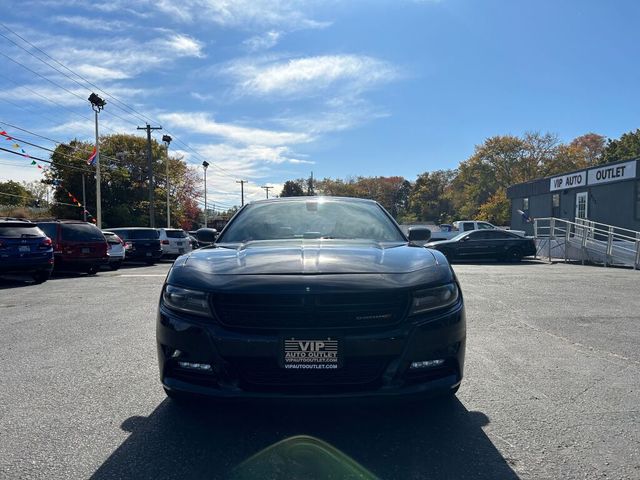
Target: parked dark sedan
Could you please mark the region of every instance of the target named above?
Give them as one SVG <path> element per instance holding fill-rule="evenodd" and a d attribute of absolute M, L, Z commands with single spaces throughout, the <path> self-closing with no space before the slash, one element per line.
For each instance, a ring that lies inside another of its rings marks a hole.
<path fill-rule="evenodd" d="M 495 259 L 509 261 L 520 261 L 523 257 L 535 255 L 536 251 L 535 241 L 531 238 L 524 237 L 502 230 L 474 230 L 476 231 L 465 232 L 449 240 L 426 243 L 426 247 L 440 251 L 450 260 Z"/>
<path fill-rule="evenodd" d="M 118 227 L 109 230 L 119 236 L 125 243 L 125 261 L 144 262 L 151 265 L 159 261 L 163 253 L 158 230 L 146 227 Z"/>
<path fill-rule="evenodd" d="M 314 197 L 301 197 L 260 201 L 244 206 L 220 234 L 215 244 L 179 257 L 171 268 L 162 291 L 157 319 L 157 343 L 161 381 L 169 397 L 182 399 L 200 395 L 222 398 L 271 397 L 329 397 L 435 395 L 456 393 L 463 376 L 466 331 L 463 298 L 455 275 L 443 254 L 411 243 L 395 222 L 379 204 L 369 200 Z"/>

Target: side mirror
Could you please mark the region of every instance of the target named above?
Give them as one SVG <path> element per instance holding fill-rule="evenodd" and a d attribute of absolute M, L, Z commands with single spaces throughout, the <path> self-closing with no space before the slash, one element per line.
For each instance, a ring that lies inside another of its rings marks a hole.
<path fill-rule="evenodd" d="M 471 237 L 469 236 L 465 236 L 467 237 L 464 237 L 460 240 L 463 242 L 465 242 L 471 240 Z"/>
<path fill-rule="evenodd" d="M 408 231 L 408 237 L 410 242 L 428 242 L 431 238 L 431 230 L 425 227 L 410 227 Z"/>
<path fill-rule="evenodd" d="M 202 228 L 196 231 L 196 237 L 198 241 L 203 243 L 208 244 L 214 243 L 218 235 L 217 230 L 209 228 Z"/>

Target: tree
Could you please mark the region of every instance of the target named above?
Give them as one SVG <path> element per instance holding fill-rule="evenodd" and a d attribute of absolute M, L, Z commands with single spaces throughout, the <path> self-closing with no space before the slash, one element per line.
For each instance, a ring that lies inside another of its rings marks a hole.
<path fill-rule="evenodd" d="M 479 207 L 477 218 L 480 220 L 484 220 L 499 225 L 506 225 L 510 223 L 510 202 L 504 189 L 500 188 L 483 204 Z"/>
<path fill-rule="evenodd" d="M 12 180 L 4 182 L 0 182 L 0 205 L 15 206 L 28 206 L 32 204 L 34 199 L 32 195 L 24 186 L 17 182 Z"/>
<path fill-rule="evenodd" d="M 584 160 L 585 166 L 591 166 L 603 163 L 604 161 L 604 156 L 606 145 L 606 137 L 592 132 L 591 132 L 575 138 L 575 139 L 570 142 L 569 146 L 577 149 L 581 154 Z"/>
<path fill-rule="evenodd" d="M 105 227 L 130 225 L 149 226 L 149 208 L 148 195 L 149 175 L 146 156 L 146 139 L 132 135 L 116 134 L 100 138 L 101 187 L 103 223 Z M 71 196 L 82 201 L 82 176 L 85 175 L 86 208 L 95 218 L 96 212 L 94 167 L 88 167 L 86 161 L 93 148 L 92 144 L 75 140 L 65 144 L 58 145 L 51 156 L 52 164 L 47 174 L 47 181 L 51 184 L 57 183 L 54 198 L 60 203 L 53 206 L 53 213 L 60 218 L 82 218 L 82 208 L 70 204 Z M 197 198 L 199 194 L 199 177 L 194 169 L 190 167 L 179 157 L 170 157 L 169 162 L 170 200 L 173 224 L 186 225 L 197 217 Z M 165 176 L 166 149 L 153 140 L 152 153 L 154 174 L 155 225 L 166 225 L 166 192 L 167 184 Z"/>
<path fill-rule="evenodd" d="M 634 132 L 629 132 L 624 134 L 618 139 L 613 140 L 609 139 L 605 148 L 603 158 L 603 163 L 607 163 L 640 157 L 640 129 L 638 129 Z"/>
<path fill-rule="evenodd" d="M 410 221 L 425 221 L 430 220 L 441 223 L 447 220 L 452 213 L 452 206 L 451 199 L 445 194 L 452 180 L 455 176 L 455 171 L 451 170 L 439 170 L 432 172 L 425 172 L 419 175 L 413 185 L 408 197 L 408 213 L 411 214 Z"/>
<path fill-rule="evenodd" d="M 280 194 L 280 197 L 284 197 L 303 196 L 305 195 L 303 188 L 299 182 L 290 180 L 286 181 Z"/>
<path fill-rule="evenodd" d="M 47 197 L 48 185 L 42 181 L 34 180 L 35 181 L 27 182 L 23 181 L 22 184 L 25 189 L 31 196 L 36 203 L 40 205 L 44 204 Z"/>

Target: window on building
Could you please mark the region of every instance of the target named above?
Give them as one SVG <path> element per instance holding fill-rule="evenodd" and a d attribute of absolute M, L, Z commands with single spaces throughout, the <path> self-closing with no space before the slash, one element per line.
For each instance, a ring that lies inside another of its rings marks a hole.
<path fill-rule="evenodd" d="M 524 198 L 523 199 L 523 210 L 525 211 L 529 210 L 529 199 L 530 198 L 526 197 Z"/>
<path fill-rule="evenodd" d="M 558 218 L 556 217 L 560 217 L 560 194 L 553 194 L 552 197 L 552 216 Z"/>

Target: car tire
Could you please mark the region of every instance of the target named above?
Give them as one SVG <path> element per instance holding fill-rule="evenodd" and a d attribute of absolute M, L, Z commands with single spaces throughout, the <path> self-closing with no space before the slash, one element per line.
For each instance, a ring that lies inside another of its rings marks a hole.
<path fill-rule="evenodd" d="M 147 261 L 145 262 L 147 266 L 151 266 L 155 264 L 157 262 L 153 260 L 150 261 Z"/>
<path fill-rule="evenodd" d="M 92 266 L 86 270 L 86 273 L 89 275 L 95 275 L 98 271 L 98 267 L 94 266 Z"/>
<path fill-rule="evenodd" d="M 506 261 L 511 262 L 519 262 L 522 260 L 523 254 L 522 256 L 522 251 L 518 248 L 510 248 L 507 252 L 505 257 Z"/>
<path fill-rule="evenodd" d="M 114 262 L 110 264 L 109 265 L 110 270 L 115 271 L 116 271 L 121 267 L 122 263 L 121 261 L 117 261 L 119 262 Z"/>
<path fill-rule="evenodd" d="M 45 282 L 50 278 L 51 274 L 51 273 L 47 271 L 45 272 L 37 272 L 32 275 L 35 284 L 40 284 Z"/>

